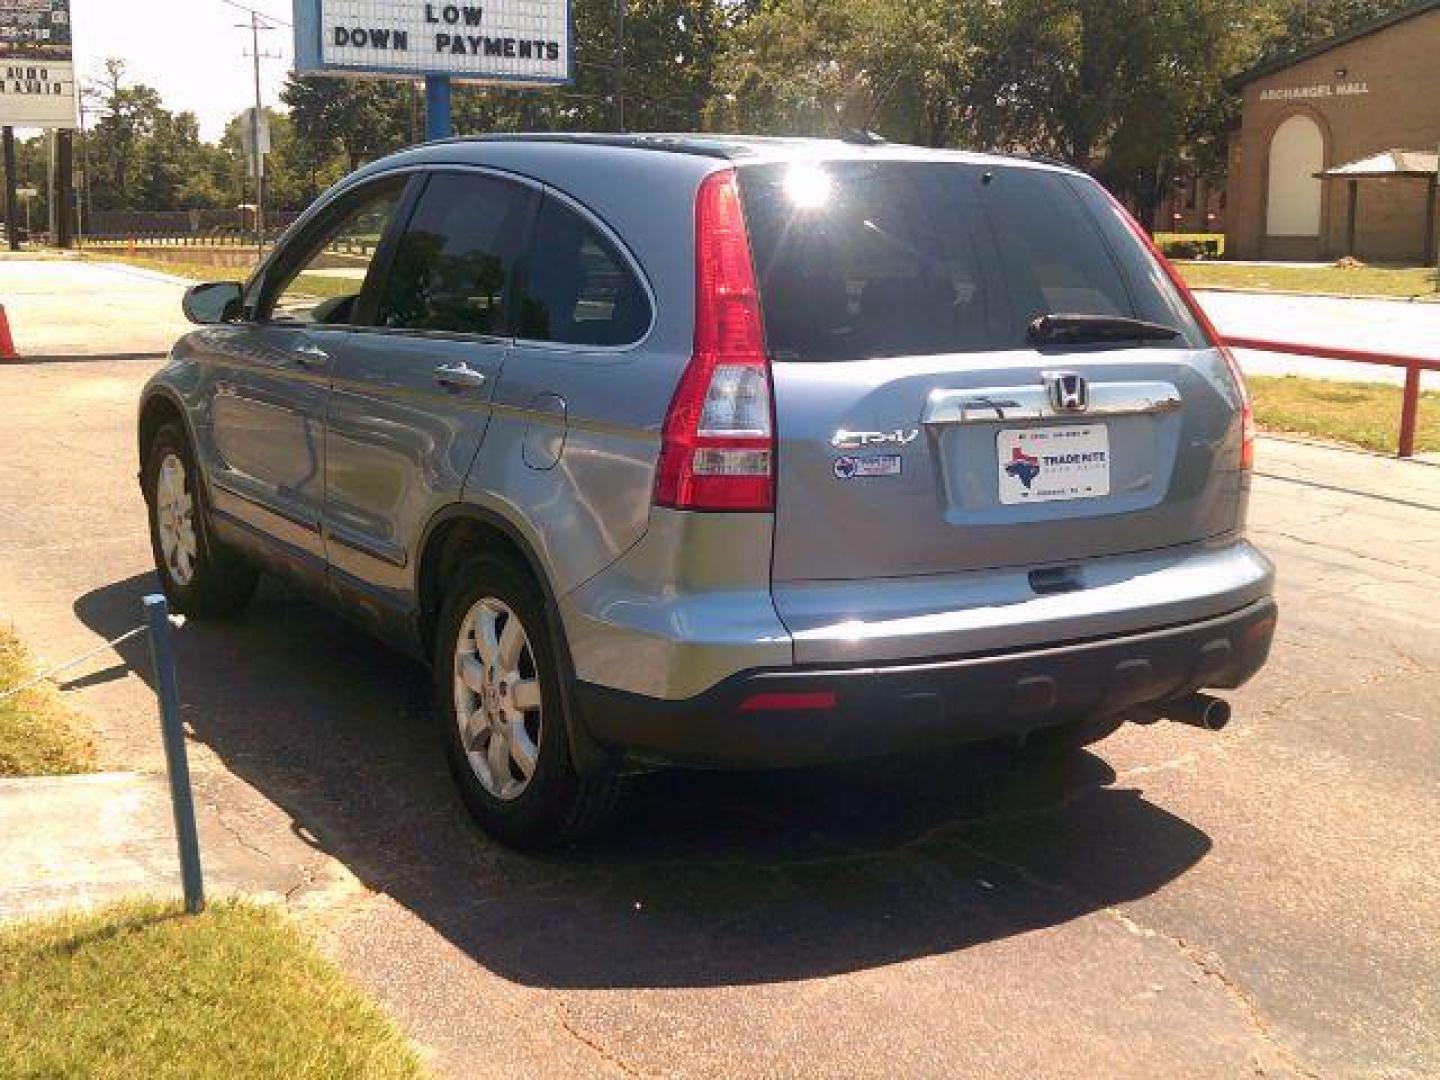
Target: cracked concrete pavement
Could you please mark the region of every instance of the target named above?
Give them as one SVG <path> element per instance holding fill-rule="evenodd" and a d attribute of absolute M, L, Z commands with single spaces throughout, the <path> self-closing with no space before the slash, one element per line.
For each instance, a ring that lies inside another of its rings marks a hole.
<path fill-rule="evenodd" d="M 991 750 L 788 775 L 660 775 L 644 780 L 616 834 L 590 848 L 527 859 L 498 849 L 471 829 L 450 786 L 430 723 L 425 675 L 355 629 L 271 584 L 235 625 L 189 625 L 179 634 L 180 678 L 203 814 L 256 859 L 256 887 L 283 894 L 317 941 L 394 1015 L 442 1074 L 454 1076 L 891 1076 L 1432 1076 L 1440 1072 L 1440 642 L 1434 632 L 1440 567 L 1440 469 L 1266 438 L 1260 448 L 1251 529 L 1279 565 L 1282 623 L 1270 668 L 1233 698 L 1236 722 L 1218 737 L 1170 724 L 1130 729 L 1058 766 L 1025 767 Z M 11 404 L 0 440 L 0 610 L 43 659 L 61 659 L 133 625 L 152 580 L 132 450 L 133 400 L 150 362 L 0 367 L 0 398 Z M 131 643 L 63 684 L 97 732 L 106 767 L 156 771 L 161 759 L 142 643 Z"/>

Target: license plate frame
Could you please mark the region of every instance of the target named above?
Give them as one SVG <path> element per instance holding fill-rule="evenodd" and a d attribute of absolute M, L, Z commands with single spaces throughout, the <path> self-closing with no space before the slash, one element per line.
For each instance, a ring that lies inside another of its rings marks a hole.
<path fill-rule="evenodd" d="M 1000 429 L 996 436 L 998 497 L 1001 505 L 1019 505 L 1048 502 L 1081 501 L 1104 497 L 1110 494 L 1111 462 L 1108 424 L 1103 423 Z"/>

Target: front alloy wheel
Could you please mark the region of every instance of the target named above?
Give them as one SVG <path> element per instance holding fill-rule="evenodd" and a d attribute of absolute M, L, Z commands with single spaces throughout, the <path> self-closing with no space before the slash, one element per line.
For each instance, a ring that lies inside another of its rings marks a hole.
<path fill-rule="evenodd" d="M 188 586 L 193 578 L 198 547 L 194 518 L 194 501 L 190 489 L 185 465 L 177 453 L 167 451 L 161 459 L 156 480 L 155 502 L 156 524 L 165 570 L 177 586 Z"/>
<path fill-rule="evenodd" d="M 256 588 L 257 574 L 254 568 L 210 533 L 203 483 L 194 454 L 182 428 L 174 422 L 161 425 L 151 440 L 145 456 L 142 484 L 149 512 L 150 536 L 154 561 L 167 597 L 176 612 L 198 618 L 220 618 L 234 615 L 243 609 Z"/>

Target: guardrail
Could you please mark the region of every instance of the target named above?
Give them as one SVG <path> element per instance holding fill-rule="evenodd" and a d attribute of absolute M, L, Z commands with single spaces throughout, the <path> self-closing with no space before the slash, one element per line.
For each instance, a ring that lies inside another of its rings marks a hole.
<path fill-rule="evenodd" d="M 256 242 L 254 233 L 243 234 L 231 231 L 213 231 L 202 233 L 134 233 L 93 235 L 85 237 L 85 246 L 90 247 L 198 247 L 203 248 L 222 247 L 253 248 Z M 266 242 L 273 242 L 280 234 L 280 230 L 267 230 Z"/>
<path fill-rule="evenodd" d="M 126 249 L 133 248 L 156 249 L 181 248 L 218 249 L 254 249 L 256 242 L 254 233 L 213 232 L 207 233 L 185 234 L 136 233 L 85 237 L 85 246 L 94 249 Z M 335 253 L 368 256 L 374 253 L 378 240 L 356 239 L 338 239 L 327 245 L 325 250 Z M 275 243 L 284 230 L 267 231 L 265 241 L 267 245 Z"/>
<path fill-rule="evenodd" d="M 1232 348 L 1311 357 L 1402 368 L 1406 371 L 1400 423 L 1398 457 L 1412 458 L 1414 451 L 1421 378 L 1422 371 L 1440 372 L 1440 358 L 1378 353 L 1364 350 L 1240 337 L 1226 337 L 1225 343 Z"/>

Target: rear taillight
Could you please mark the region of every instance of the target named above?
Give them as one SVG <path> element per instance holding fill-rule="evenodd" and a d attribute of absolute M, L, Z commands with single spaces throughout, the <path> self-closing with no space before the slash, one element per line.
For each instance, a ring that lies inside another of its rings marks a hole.
<path fill-rule="evenodd" d="M 1241 369 L 1230 348 L 1222 344 L 1218 348 L 1225 361 L 1239 397 L 1241 405 L 1241 422 L 1242 440 L 1240 462 L 1240 469 L 1245 470 L 1253 469 L 1255 449 L 1256 431 L 1254 416 L 1253 403 Z"/>
<path fill-rule="evenodd" d="M 1102 187 L 1116 211 L 1151 253 L 1181 297 L 1209 343 L 1221 353 L 1233 382 L 1240 401 L 1242 440 L 1240 462 L 1241 470 L 1253 469 L 1256 432 L 1252 400 L 1238 362 L 1193 294 L 1181 275 L 1159 249 L 1148 232 L 1110 192 Z"/>
<path fill-rule="evenodd" d="M 696 294 L 694 351 L 673 398 L 664 423 L 655 494 L 656 505 L 684 510 L 713 511 L 772 511 L 774 504 L 774 429 L 770 372 L 748 237 L 735 172 L 728 170 L 712 174 L 700 185 L 696 207 Z"/>

